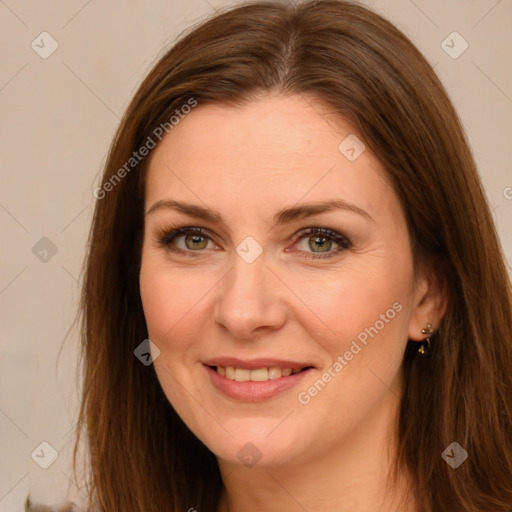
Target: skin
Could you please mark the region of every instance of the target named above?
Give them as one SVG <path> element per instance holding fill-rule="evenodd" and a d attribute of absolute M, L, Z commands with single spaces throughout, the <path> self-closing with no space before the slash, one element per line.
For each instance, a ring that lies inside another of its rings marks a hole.
<path fill-rule="evenodd" d="M 196 436 L 216 455 L 225 485 L 218 511 L 240 512 L 291 511 L 394 511 L 400 498 L 408 502 L 402 511 L 416 511 L 414 499 L 406 495 L 407 475 L 392 489 L 385 489 L 395 443 L 393 426 L 400 402 L 402 356 L 408 339 L 424 340 L 421 329 L 429 323 L 436 327 L 444 314 L 445 300 L 435 279 L 423 273 L 414 283 L 412 253 L 404 214 L 378 160 L 367 147 L 355 161 L 349 161 L 337 147 L 355 128 L 312 97 L 267 95 L 240 107 L 200 104 L 177 125 L 153 151 L 148 169 L 145 203 L 146 213 L 159 200 L 172 198 L 217 210 L 225 223 L 197 219 L 172 209 L 158 209 L 146 214 L 140 281 L 141 295 L 150 338 L 161 351 L 153 365 L 168 400 Z M 213 385 L 202 361 L 219 355 L 245 359 L 268 357 L 308 362 L 316 368 L 297 386 L 270 399 L 254 403 L 225 397 Z M 397 302 L 402 308 L 361 349 L 307 404 L 298 402 L 298 393 L 309 389 L 365 329 L 373 325 Z M 273 215 L 283 207 L 340 198 L 365 210 L 373 220 L 348 210 L 333 210 L 272 227 Z M 157 242 L 157 232 L 169 223 L 205 228 L 209 237 L 199 250 L 186 247 L 184 235 L 170 243 L 192 253 L 189 257 L 171 252 Z M 318 253 L 307 244 L 320 236 L 309 233 L 296 240 L 291 237 L 304 227 L 327 227 L 347 237 L 353 245 L 338 252 L 335 241 L 327 250 L 331 258 L 305 259 Z M 249 264 L 235 250 L 248 235 L 255 239 L 264 252 Z M 252 468 L 245 465 L 236 454 L 250 441 L 262 456 Z"/>

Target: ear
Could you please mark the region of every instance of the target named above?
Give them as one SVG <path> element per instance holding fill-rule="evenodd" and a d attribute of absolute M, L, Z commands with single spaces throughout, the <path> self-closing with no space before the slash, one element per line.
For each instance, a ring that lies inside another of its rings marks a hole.
<path fill-rule="evenodd" d="M 417 281 L 413 294 L 413 303 L 408 332 L 409 339 L 416 341 L 421 341 L 425 339 L 422 329 L 431 324 L 436 331 L 447 309 L 448 297 L 447 288 L 444 280 L 442 279 L 432 271 L 422 273 Z"/>

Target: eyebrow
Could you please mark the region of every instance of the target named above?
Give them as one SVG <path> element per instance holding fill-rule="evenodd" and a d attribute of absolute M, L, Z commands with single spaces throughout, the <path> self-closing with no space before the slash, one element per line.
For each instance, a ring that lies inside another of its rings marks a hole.
<path fill-rule="evenodd" d="M 371 215 L 361 208 L 353 204 L 340 199 L 321 202 L 304 203 L 297 206 L 287 207 L 280 210 L 274 215 L 273 222 L 273 227 L 281 225 L 310 216 L 338 209 L 349 211 L 357 214 L 372 222 L 375 222 Z M 164 199 L 158 201 L 152 205 L 146 213 L 146 216 L 156 211 L 164 209 L 175 210 L 195 218 L 217 223 L 224 223 L 220 213 L 209 208 L 193 204 L 171 199 Z"/>

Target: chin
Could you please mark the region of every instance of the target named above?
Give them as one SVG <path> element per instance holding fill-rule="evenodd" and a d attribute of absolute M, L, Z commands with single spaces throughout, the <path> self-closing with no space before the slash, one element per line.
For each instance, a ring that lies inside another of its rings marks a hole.
<path fill-rule="evenodd" d="M 284 425 L 279 425 L 280 420 L 265 418 L 252 419 L 244 418 L 243 419 L 227 421 L 224 425 L 232 437 L 227 434 L 220 437 L 211 437 L 211 430 L 205 433 L 193 432 L 219 459 L 231 464 L 249 467 L 269 468 L 288 464 L 301 455 L 307 446 L 303 432 L 291 429 L 293 425 L 289 424 L 284 429 Z"/>
<path fill-rule="evenodd" d="M 250 468 L 269 468 L 281 466 L 289 464 L 298 456 L 297 449 L 297 442 L 291 442 L 289 437 L 287 442 L 283 443 L 280 439 L 268 440 L 256 439 L 250 440 L 249 436 L 236 439 L 230 444 L 226 443 L 219 446 L 214 444 L 210 448 L 218 458 L 231 464 L 243 466 Z"/>

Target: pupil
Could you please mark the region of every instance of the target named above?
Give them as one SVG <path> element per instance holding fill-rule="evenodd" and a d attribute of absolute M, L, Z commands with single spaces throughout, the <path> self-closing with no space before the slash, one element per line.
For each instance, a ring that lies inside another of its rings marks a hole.
<path fill-rule="evenodd" d="M 193 249 L 204 248 L 204 242 L 205 238 L 199 235 L 188 235 L 186 238 L 186 244 L 189 249 Z"/>
<path fill-rule="evenodd" d="M 329 240 L 328 240 L 324 237 L 317 237 L 313 239 L 313 244 L 309 244 L 312 249 L 318 249 L 318 248 L 327 250 L 318 252 L 327 252 L 330 247 Z"/>

